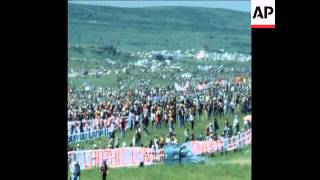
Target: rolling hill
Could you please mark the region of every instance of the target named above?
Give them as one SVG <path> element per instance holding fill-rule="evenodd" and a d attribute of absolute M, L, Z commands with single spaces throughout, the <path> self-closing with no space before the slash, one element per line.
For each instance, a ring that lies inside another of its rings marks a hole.
<path fill-rule="evenodd" d="M 160 7 L 138 8 L 125 8 L 105 6 L 84 5 L 68 3 L 68 40 L 70 44 L 101 46 L 112 45 L 123 51 L 158 50 L 164 49 L 168 50 L 187 49 L 224 49 L 228 51 L 232 51 L 251 52 L 251 40 L 250 17 L 249 13 L 223 9 L 191 7 Z"/>

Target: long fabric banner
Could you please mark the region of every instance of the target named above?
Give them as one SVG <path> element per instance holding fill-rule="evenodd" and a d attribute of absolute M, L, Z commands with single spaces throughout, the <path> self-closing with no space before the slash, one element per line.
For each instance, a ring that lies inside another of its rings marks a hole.
<path fill-rule="evenodd" d="M 164 156 L 163 149 L 156 150 L 151 148 L 137 147 L 121 147 L 123 148 L 111 149 L 90 150 L 78 151 L 74 151 L 68 152 L 68 156 L 70 159 L 74 159 L 78 160 L 81 169 L 87 169 L 101 166 L 103 160 L 107 159 L 107 164 L 111 167 L 122 167 L 139 166 L 140 162 L 144 162 L 144 165 L 150 165 L 162 161 Z"/>
<path fill-rule="evenodd" d="M 179 86 L 176 82 L 175 84 L 175 87 L 176 91 L 186 91 L 189 87 L 189 82 L 188 82 L 184 85 L 186 86 L 181 87 L 183 86 Z"/>
<path fill-rule="evenodd" d="M 251 143 L 251 129 L 247 131 L 239 134 L 239 135 L 231 137 L 232 138 L 226 138 L 215 141 L 211 140 L 207 141 L 191 141 L 184 144 L 192 153 L 196 155 L 208 153 L 219 152 L 230 151 L 236 149 L 240 149 Z"/>
<path fill-rule="evenodd" d="M 114 126 L 110 126 L 110 127 L 99 130 L 89 131 L 81 133 L 74 134 L 70 135 L 68 135 L 68 143 L 79 142 L 86 140 L 93 139 L 108 135 L 108 133 L 112 133 L 115 129 L 114 130 Z"/>

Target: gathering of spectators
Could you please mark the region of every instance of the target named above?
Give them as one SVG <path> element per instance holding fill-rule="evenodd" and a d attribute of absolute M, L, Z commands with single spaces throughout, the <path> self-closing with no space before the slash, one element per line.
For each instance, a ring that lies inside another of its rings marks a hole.
<path fill-rule="evenodd" d="M 190 87 L 186 92 L 180 92 L 171 86 L 157 86 L 153 87 L 147 84 L 122 90 L 109 88 L 73 89 L 68 89 L 68 133 L 72 134 L 85 132 L 107 128 L 112 129 L 108 133 L 110 148 L 120 147 L 119 140 L 115 135 L 116 131 L 120 132 L 121 137 L 124 137 L 127 131 L 133 131 L 134 135 L 129 146 L 145 146 L 158 148 L 169 143 L 178 143 L 175 130 L 178 128 L 186 128 L 187 122 L 192 131 L 195 127 L 198 121 L 204 121 L 204 119 L 208 119 L 209 124 L 205 132 L 206 137 L 201 134 L 197 138 L 187 128 L 185 134 L 186 140 L 213 139 L 217 139 L 219 135 L 226 137 L 238 133 L 240 129 L 239 121 L 235 112 L 236 109 L 240 109 L 241 113 L 246 114 L 251 113 L 251 88 L 250 83 L 241 81 L 235 82 L 233 78 L 220 80 L 208 79 L 214 82 L 212 86 L 202 91 L 194 87 Z M 168 130 L 167 136 L 156 137 L 149 145 L 142 143 L 142 133 L 150 134 L 150 127 L 156 130 L 164 128 Z M 224 125 L 222 134 L 216 133 L 220 128 L 217 122 L 228 114 L 235 118 L 232 125 L 227 119 Z M 247 130 L 250 126 L 246 120 L 243 127 Z M 194 85 L 199 82 L 193 82 Z"/>

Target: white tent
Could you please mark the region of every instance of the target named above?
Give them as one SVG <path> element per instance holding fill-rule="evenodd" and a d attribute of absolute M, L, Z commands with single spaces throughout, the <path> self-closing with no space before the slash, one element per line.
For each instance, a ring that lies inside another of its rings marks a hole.
<path fill-rule="evenodd" d="M 189 73 L 185 73 L 180 76 L 183 78 L 191 78 L 192 76 L 193 75 Z"/>

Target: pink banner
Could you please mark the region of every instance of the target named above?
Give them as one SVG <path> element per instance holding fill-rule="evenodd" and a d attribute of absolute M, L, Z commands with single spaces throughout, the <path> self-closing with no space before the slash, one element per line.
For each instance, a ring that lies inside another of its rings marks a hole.
<path fill-rule="evenodd" d="M 124 148 L 110 149 L 89 150 L 81 151 L 72 151 L 67 153 L 69 158 L 78 160 L 80 165 L 81 169 L 87 169 L 101 166 L 103 160 L 107 160 L 107 164 L 111 167 L 122 167 L 139 166 L 140 162 L 142 162 L 146 165 L 150 165 L 163 160 L 164 154 L 162 149 L 158 150 L 157 151 L 151 148 L 135 147 L 122 147 Z"/>

